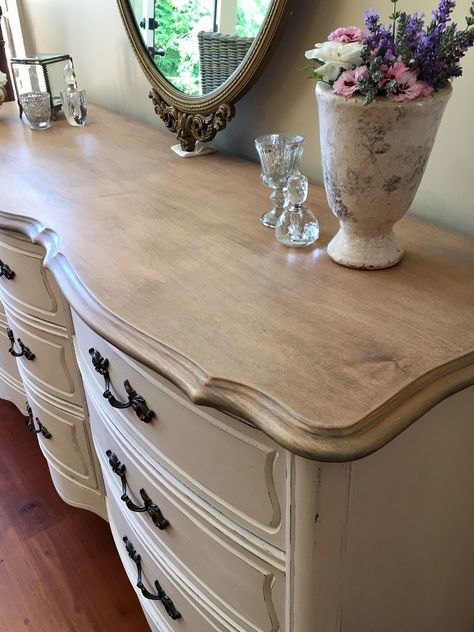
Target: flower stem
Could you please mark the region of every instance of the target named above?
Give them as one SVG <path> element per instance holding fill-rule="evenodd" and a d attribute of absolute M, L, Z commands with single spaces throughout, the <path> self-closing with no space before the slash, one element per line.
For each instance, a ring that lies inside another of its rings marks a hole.
<path fill-rule="evenodd" d="M 393 5 L 393 12 L 391 16 L 390 16 L 393 21 L 392 31 L 393 37 L 395 40 L 396 32 L 396 22 L 398 17 L 397 6 L 397 1 L 399 0 L 391 0 Z"/>

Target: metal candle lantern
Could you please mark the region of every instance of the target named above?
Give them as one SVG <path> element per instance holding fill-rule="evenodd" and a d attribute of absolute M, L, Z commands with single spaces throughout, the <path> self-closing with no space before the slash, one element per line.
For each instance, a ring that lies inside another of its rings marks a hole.
<path fill-rule="evenodd" d="M 11 58 L 11 68 L 21 118 L 23 112 L 19 97 L 26 92 L 46 92 L 50 93 L 52 118 L 54 119 L 56 114 L 61 108 L 62 102 L 60 93 L 64 86 L 64 80 L 63 71 L 66 61 L 73 63 L 71 55 L 65 54 L 40 54 L 19 58 Z"/>

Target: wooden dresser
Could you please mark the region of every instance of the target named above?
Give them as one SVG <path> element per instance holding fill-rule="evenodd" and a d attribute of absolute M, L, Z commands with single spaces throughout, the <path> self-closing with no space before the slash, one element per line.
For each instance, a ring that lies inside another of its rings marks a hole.
<path fill-rule="evenodd" d="M 339 267 L 328 259 L 324 247 L 337 228 L 320 189 L 313 187 L 308 201 L 319 217 L 323 233 L 316 247 L 300 251 L 283 248 L 257 220 L 269 201 L 255 164 L 217 154 L 184 161 L 169 151 L 170 135 L 93 106 L 87 128 L 77 130 L 58 120 L 48 132 L 30 132 L 9 104 L 0 111 L 0 296 L 4 311 L 0 312 L 0 395 L 31 411 L 29 427 L 36 432 L 57 489 L 66 501 L 107 516 L 121 559 L 154 632 L 471 632 L 474 628 L 474 503 L 472 493 L 474 475 L 474 243 L 472 239 L 406 217 L 397 228 L 406 249 L 405 260 L 394 269 L 366 273 Z"/>

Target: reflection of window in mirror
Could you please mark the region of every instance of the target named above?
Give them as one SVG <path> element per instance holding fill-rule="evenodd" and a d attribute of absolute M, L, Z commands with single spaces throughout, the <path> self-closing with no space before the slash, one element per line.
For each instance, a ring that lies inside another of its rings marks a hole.
<path fill-rule="evenodd" d="M 242 60 L 264 21 L 271 0 L 130 0 L 144 42 L 156 66 L 172 85 L 189 95 L 198 95 L 205 94 L 221 85 L 232 73 Z M 246 38 L 247 42 L 231 43 L 220 42 L 218 38 L 209 37 L 209 34 L 221 34 L 238 38 Z M 207 38 L 197 37 L 200 33 L 208 34 Z"/>

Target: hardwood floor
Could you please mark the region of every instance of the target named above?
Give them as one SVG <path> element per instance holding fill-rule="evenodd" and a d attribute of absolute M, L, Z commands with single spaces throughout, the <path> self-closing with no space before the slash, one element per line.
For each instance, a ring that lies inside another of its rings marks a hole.
<path fill-rule="evenodd" d="M 0 400 L 0 632 L 150 632 L 133 589 L 127 579 L 115 549 L 108 525 L 104 520 L 89 512 L 69 506 L 60 499 L 53 487 L 45 460 L 41 453 L 35 436 L 26 430 L 23 417 L 12 404 Z"/>

